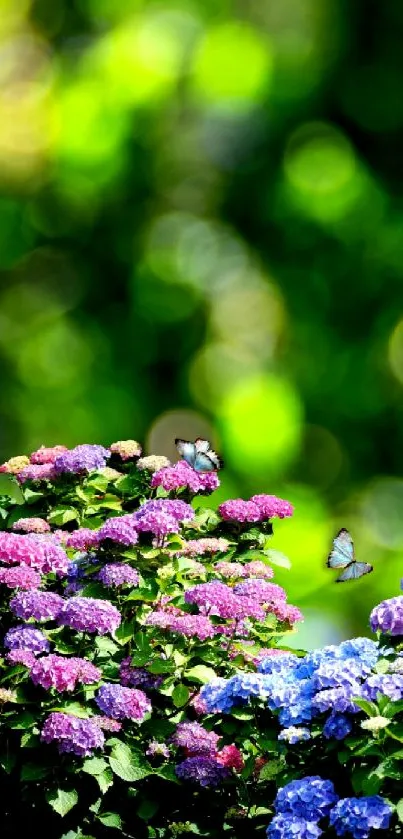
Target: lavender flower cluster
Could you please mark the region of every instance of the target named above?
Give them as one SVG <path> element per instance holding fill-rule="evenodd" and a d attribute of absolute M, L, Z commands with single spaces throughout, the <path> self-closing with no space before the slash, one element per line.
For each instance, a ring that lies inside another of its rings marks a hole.
<path fill-rule="evenodd" d="M 372 829 L 385 829 L 389 827 L 392 811 L 391 805 L 380 796 L 338 799 L 333 783 L 318 776 L 309 776 L 291 782 L 279 790 L 274 803 L 275 815 L 267 830 L 267 839 L 288 839 L 293 836 L 305 839 L 315 839 L 323 834 L 322 826 L 327 818 L 338 836 L 350 835 L 355 839 L 367 839 Z"/>

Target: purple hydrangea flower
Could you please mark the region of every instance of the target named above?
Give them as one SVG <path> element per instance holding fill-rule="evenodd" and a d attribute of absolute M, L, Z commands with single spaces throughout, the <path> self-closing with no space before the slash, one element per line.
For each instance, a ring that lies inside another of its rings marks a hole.
<path fill-rule="evenodd" d="M 386 695 L 393 701 L 400 701 L 403 697 L 403 674 L 375 674 L 368 677 L 362 688 L 362 694 L 365 698 L 376 702 L 378 694 Z"/>
<path fill-rule="evenodd" d="M 338 796 L 335 792 L 332 781 L 322 779 L 320 776 L 309 776 L 301 779 L 292 781 L 280 789 L 277 794 L 274 804 L 276 813 L 288 813 L 303 819 L 315 821 L 327 816 L 338 800 Z"/>
<path fill-rule="evenodd" d="M 65 541 L 66 547 L 81 551 L 85 551 L 89 548 L 98 546 L 99 540 L 98 535 L 98 531 L 87 528 L 80 528 L 67 535 L 66 542 Z"/>
<path fill-rule="evenodd" d="M 267 519 L 278 518 L 282 519 L 293 515 L 293 506 L 287 501 L 273 495 L 259 494 L 251 497 L 251 501 L 257 506 L 261 514 L 262 519 Z"/>
<path fill-rule="evenodd" d="M 358 682 L 349 686 L 333 688 L 320 691 L 313 697 L 312 704 L 314 711 L 319 712 L 334 711 L 340 713 L 358 713 L 360 709 L 353 701 L 353 697 L 357 697 L 362 696 L 362 686 Z"/>
<path fill-rule="evenodd" d="M 53 654 L 41 657 L 32 667 L 30 675 L 32 680 L 35 685 L 39 685 L 46 689 L 55 688 L 58 692 L 69 691 L 73 691 L 77 684 L 92 684 L 100 681 L 102 676 L 101 671 L 90 662 L 83 658 L 60 656 Z"/>
<path fill-rule="evenodd" d="M 138 586 L 139 582 L 139 575 L 136 569 L 127 564 L 118 562 L 120 563 L 112 563 L 104 565 L 100 572 L 98 573 L 97 578 L 99 580 L 107 587 L 117 587 L 130 584 L 132 586 Z"/>
<path fill-rule="evenodd" d="M 213 758 L 204 756 L 187 757 L 183 762 L 176 766 L 176 774 L 179 779 L 185 781 L 190 781 L 198 784 L 203 787 L 213 786 L 217 786 L 231 776 L 229 770 L 218 761 Z"/>
<path fill-rule="evenodd" d="M 19 625 L 8 630 L 4 638 L 4 646 L 9 649 L 14 650 L 19 649 L 32 651 L 35 655 L 45 652 L 48 652 L 50 648 L 49 642 L 43 633 L 39 630 L 33 627 L 25 625 Z"/>
<path fill-rule="evenodd" d="M 380 796 L 376 795 L 367 797 L 355 798 L 346 798 L 339 800 L 330 814 L 330 824 L 334 829 L 337 836 L 350 835 L 355 839 L 368 839 L 372 830 L 383 830 L 388 829 L 393 811 L 391 805 Z"/>
<path fill-rule="evenodd" d="M 117 608 L 109 601 L 100 599 L 90 598 L 76 596 L 64 602 L 58 616 L 58 623 L 83 632 L 92 632 L 101 635 L 115 632 L 121 622 L 121 615 Z"/>
<path fill-rule="evenodd" d="M 236 595 L 243 596 L 248 596 L 254 599 L 259 603 L 274 603 L 278 601 L 286 602 L 286 593 L 282 587 L 276 584 L 267 582 L 263 579 L 249 579 L 236 584 L 233 590 Z"/>
<path fill-rule="evenodd" d="M 247 616 L 251 616 L 263 620 L 265 616 L 265 612 L 258 603 L 250 598 L 242 596 L 238 597 L 230 587 L 219 581 L 214 580 L 207 583 L 202 583 L 188 589 L 185 593 L 185 600 L 187 603 L 197 605 L 204 614 L 210 614 L 219 616 L 223 618 L 228 618 L 239 619 Z"/>
<path fill-rule="evenodd" d="M 26 466 L 17 473 L 16 477 L 19 483 L 23 484 L 28 481 L 38 482 L 46 480 L 53 480 L 56 476 L 56 474 L 53 463 L 36 464 L 31 464 Z"/>
<path fill-rule="evenodd" d="M 71 752 L 76 755 L 82 757 L 91 756 L 95 749 L 103 748 L 105 740 L 103 733 L 97 723 L 90 719 L 82 719 L 69 714 L 57 712 L 53 712 L 46 718 L 41 735 L 41 739 L 46 743 L 50 743 L 55 742 L 58 747 L 59 753 Z"/>
<path fill-rule="evenodd" d="M 109 731 L 115 733 L 122 729 L 122 724 L 116 720 L 107 717 L 103 715 L 96 715 L 91 718 L 102 730 Z"/>
<path fill-rule="evenodd" d="M 216 627 L 211 622 L 208 617 L 201 615 L 192 615 L 184 613 L 182 615 L 170 616 L 171 618 L 167 627 L 171 631 L 176 632 L 186 637 L 197 637 L 199 640 L 204 641 L 214 636 Z"/>
<path fill-rule="evenodd" d="M 102 685 L 97 694 L 95 700 L 101 711 L 108 716 L 119 720 L 126 719 L 131 719 L 137 722 L 142 722 L 144 718 L 152 709 L 151 702 L 143 691 L 126 687 L 117 684 L 107 683 Z"/>
<path fill-rule="evenodd" d="M 352 731 L 352 722 L 346 715 L 338 713 L 331 713 L 324 724 L 323 731 L 323 736 L 327 739 L 331 739 L 342 740 Z"/>
<path fill-rule="evenodd" d="M 234 500 L 229 500 L 219 505 L 218 510 L 219 513 L 224 520 L 230 521 L 234 521 L 242 523 L 249 522 L 259 522 L 261 519 L 261 513 L 258 506 L 252 501 L 246 501 L 242 499 L 232 499 Z"/>
<path fill-rule="evenodd" d="M 288 814 L 279 813 L 272 820 L 266 832 L 267 839 L 297 839 L 317 839 L 323 832 L 316 822 L 304 819 Z"/>
<path fill-rule="evenodd" d="M 57 618 L 65 602 L 62 597 L 54 593 L 31 590 L 33 591 L 20 592 L 13 597 L 9 604 L 12 612 L 18 617 L 24 620 L 34 618 L 39 621 L 52 620 Z"/>
<path fill-rule="evenodd" d="M 103 526 L 98 530 L 98 541 L 101 542 L 105 540 L 109 540 L 126 546 L 130 546 L 136 544 L 138 540 L 138 535 L 135 528 L 136 524 L 135 518 L 131 514 L 118 517 L 113 517 L 107 520 Z"/>
<path fill-rule="evenodd" d="M 171 466 L 167 466 L 154 473 L 151 480 L 151 487 L 162 487 L 167 491 L 172 491 L 185 488 L 196 494 L 202 492 L 212 492 L 219 487 L 220 483 L 218 476 L 216 472 L 204 473 L 197 472 L 184 461 L 179 461 Z"/>
<path fill-rule="evenodd" d="M 297 727 L 292 726 L 283 729 L 278 736 L 278 740 L 283 740 L 287 742 L 292 745 L 304 741 L 311 739 L 311 733 L 309 729 L 304 727 Z"/>
<path fill-rule="evenodd" d="M 83 444 L 60 454 L 56 458 L 54 462 L 54 469 L 57 474 L 66 473 L 87 473 L 104 467 L 109 456 L 110 452 L 102 446 L 98 445 Z"/>
<path fill-rule="evenodd" d="M 119 673 L 121 684 L 126 687 L 141 687 L 145 689 L 157 688 L 163 682 L 163 676 L 160 676 L 149 673 L 146 669 L 134 667 L 131 663 L 131 658 L 129 657 L 123 659 L 120 666 Z"/>
<path fill-rule="evenodd" d="M 213 732 L 206 731 L 198 722 L 184 722 L 179 723 L 174 734 L 171 739 L 176 746 L 186 749 L 190 756 L 201 755 L 210 756 L 214 756 L 217 750 L 217 744 L 221 737 Z"/>
<path fill-rule="evenodd" d="M 393 636 L 399 636 L 403 634 L 403 596 L 397 596 L 381 602 L 372 611 L 370 615 L 370 625 L 373 632 L 379 631 L 384 634 L 389 634 Z"/>
<path fill-rule="evenodd" d="M 191 505 L 179 499 L 154 499 L 144 502 L 134 515 L 136 522 L 140 520 L 151 512 L 157 513 L 161 512 L 169 515 L 176 519 L 177 522 L 185 522 L 190 521 L 195 517 L 195 512 Z"/>

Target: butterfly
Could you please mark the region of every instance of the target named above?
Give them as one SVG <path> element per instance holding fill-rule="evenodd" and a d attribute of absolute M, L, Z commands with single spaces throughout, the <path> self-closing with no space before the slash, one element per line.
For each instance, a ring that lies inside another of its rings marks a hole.
<path fill-rule="evenodd" d="M 193 442 L 180 439 L 175 439 L 175 444 L 178 451 L 185 461 L 195 470 L 199 472 L 211 472 L 222 468 L 223 462 L 219 456 L 212 450 L 208 441 L 198 438 Z"/>
<path fill-rule="evenodd" d="M 373 566 L 364 562 L 358 562 L 355 558 L 354 546 L 351 534 L 343 527 L 336 536 L 333 541 L 332 549 L 329 555 L 327 562 L 328 567 L 338 569 L 344 569 L 335 582 L 344 582 L 360 578 L 360 577 L 373 571 Z"/>

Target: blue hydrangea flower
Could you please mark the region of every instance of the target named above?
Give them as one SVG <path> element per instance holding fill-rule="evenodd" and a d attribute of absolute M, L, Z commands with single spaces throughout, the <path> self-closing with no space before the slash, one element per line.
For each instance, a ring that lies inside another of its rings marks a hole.
<path fill-rule="evenodd" d="M 266 832 L 268 839 L 294 839 L 317 839 L 323 832 L 315 821 L 309 821 L 287 814 L 280 813 L 273 818 Z"/>
<path fill-rule="evenodd" d="M 333 809 L 330 814 L 330 825 L 334 827 L 337 836 L 350 835 L 355 839 L 368 839 L 371 830 L 388 829 L 393 808 L 379 795 L 366 797 L 358 798 L 347 798 L 339 800 Z"/>
<path fill-rule="evenodd" d="M 230 711 L 234 703 L 230 681 L 223 678 L 216 678 L 209 683 L 202 686 L 200 693 L 200 699 L 206 709 L 207 713 L 217 713 Z"/>
<path fill-rule="evenodd" d="M 353 658 L 348 659 L 325 661 L 321 662 L 312 676 L 312 681 L 315 691 L 319 691 L 324 689 L 355 685 L 359 679 L 363 678 L 371 672 L 371 668 L 363 662 Z"/>
<path fill-rule="evenodd" d="M 316 821 L 327 815 L 338 800 L 338 796 L 335 792 L 332 781 L 322 779 L 320 776 L 307 776 L 307 777 L 297 780 L 291 782 L 278 791 L 274 804 L 276 813 L 287 813 L 303 819 Z"/>
<path fill-rule="evenodd" d="M 327 739 L 331 739 L 342 740 L 352 731 L 352 723 L 346 715 L 338 713 L 332 713 L 327 719 L 323 728 L 323 736 Z"/>

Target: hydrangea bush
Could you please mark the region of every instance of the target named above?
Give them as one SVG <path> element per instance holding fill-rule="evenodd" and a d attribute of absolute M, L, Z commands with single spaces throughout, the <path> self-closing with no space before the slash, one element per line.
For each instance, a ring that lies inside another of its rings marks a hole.
<path fill-rule="evenodd" d="M 282 839 L 323 835 L 365 837 L 382 830 L 398 837 L 403 808 L 399 793 L 403 750 L 403 668 L 399 650 L 403 625 L 403 597 L 381 603 L 370 616 L 376 640 L 361 637 L 303 655 L 288 650 L 287 636 L 303 617 L 297 607 L 287 602 L 286 591 L 273 581 L 273 564 L 285 562 L 270 546 L 274 520 L 293 515 L 289 502 L 267 494 L 225 501 L 217 510 L 198 506 L 197 496 L 213 493 L 220 483 L 217 473 L 199 474 L 182 461 L 173 465 L 159 455 L 144 455 L 137 441 L 119 441 L 106 448 L 96 445 L 43 447 L 29 456 L 14 457 L 0 467 L 21 485 L 23 504 L 3 495 L 0 510 L 0 598 L 2 612 L 0 765 L 3 799 L 0 822 L 3 837 L 19 836 L 28 827 L 49 839 L 98 839 L 119 833 L 131 839 L 166 838 L 188 835 L 242 839 L 252 835 Z"/>

